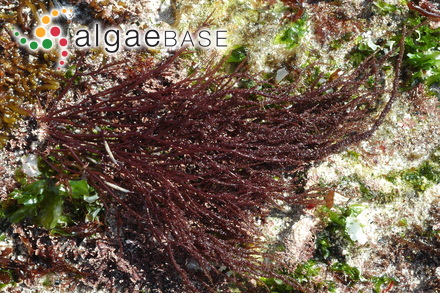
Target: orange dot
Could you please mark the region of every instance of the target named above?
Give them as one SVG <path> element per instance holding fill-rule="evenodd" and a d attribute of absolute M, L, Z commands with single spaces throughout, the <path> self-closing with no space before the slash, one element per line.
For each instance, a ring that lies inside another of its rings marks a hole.
<path fill-rule="evenodd" d="M 67 11 L 67 9 L 62 9 L 62 13 L 66 13 Z"/>
<path fill-rule="evenodd" d="M 50 17 L 48 16 L 43 16 L 41 20 L 43 24 L 47 24 L 50 23 Z"/>
<path fill-rule="evenodd" d="M 59 13 L 58 10 L 53 10 L 52 12 L 52 16 L 58 16 Z"/>
<path fill-rule="evenodd" d="M 38 27 L 35 32 L 36 36 L 42 38 L 40 37 L 44 37 L 46 33 L 46 30 L 44 28 L 40 27 Z"/>

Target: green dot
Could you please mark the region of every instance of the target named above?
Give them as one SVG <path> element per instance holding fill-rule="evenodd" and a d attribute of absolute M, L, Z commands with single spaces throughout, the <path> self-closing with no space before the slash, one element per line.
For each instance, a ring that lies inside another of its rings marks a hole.
<path fill-rule="evenodd" d="M 19 36 L 19 32 L 15 32 L 15 36 Z"/>
<path fill-rule="evenodd" d="M 44 40 L 43 40 L 42 44 L 43 48 L 48 49 L 50 49 L 52 46 L 52 41 L 50 39 L 46 39 Z"/>
<path fill-rule="evenodd" d="M 27 41 L 26 38 L 21 38 L 20 41 L 21 44 L 26 44 Z"/>
<path fill-rule="evenodd" d="M 34 41 L 30 43 L 29 47 L 33 50 L 37 49 L 38 47 L 38 43 Z"/>

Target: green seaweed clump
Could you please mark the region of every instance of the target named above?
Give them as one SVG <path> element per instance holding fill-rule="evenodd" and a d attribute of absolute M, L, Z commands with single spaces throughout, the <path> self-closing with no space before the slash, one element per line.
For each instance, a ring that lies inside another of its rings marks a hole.
<path fill-rule="evenodd" d="M 424 82 L 428 87 L 440 81 L 440 52 L 439 48 L 440 28 L 431 28 L 428 24 L 424 24 L 415 31 L 412 36 L 405 38 L 405 49 L 407 52 L 407 59 L 403 61 L 408 65 L 409 65 L 412 73 L 411 82 L 414 83 Z M 414 26 L 419 25 L 422 19 L 418 18 L 411 21 Z"/>
<path fill-rule="evenodd" d="M 285 45 L 288 49 L 293 49 L 299 46 L 301 42 L 301 39 L 304 37 L 308 30 L 306 19 L 302 18 L 294 22 L 289 25 L 287 29 L 284 30 L 276 37 L 275 42 L 277 44 L 281 44 Z"/>
<path fill-rule="evenodd" d="M 40 174 L 36 181 L 28 181 L 26 176 L 20 171 L 16 172 L 17 179 L 21 184 L 21 186 L 9 194 L 9 199 L 2 203 L 2 209 L 7 219 L 12 223 L 16 223 L 26 219 L 33 224 L 44 227 L 53 233 L 67 236 L 75 234 L 81 231 L 81 227 L 97 227 L 100 213 L 102 210 L 102 205 L 99 201 L 97 192 L 88 184 L 86 180 L 65 180 L 61 183 L 53 174 L 53 170 L 41 161 L 38 170 Z"/>

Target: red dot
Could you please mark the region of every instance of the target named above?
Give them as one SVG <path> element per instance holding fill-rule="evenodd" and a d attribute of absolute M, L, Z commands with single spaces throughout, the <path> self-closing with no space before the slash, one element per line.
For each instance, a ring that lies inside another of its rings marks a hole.
<path fill-rule="evenodd" d="M 61 31 L 60 32 L 60 28 L 56 26 L 55 26 L 51 28 L 50 31 L 51 35 L 55 37 L 59 36 Z"/>
<path fill-rule="evenodd" d="M 57 69 L 60 70 L 60 68 Z"/>
<path fill-rule="evenodd" d="M 59 44 L 62 46 L 66 46 L 67 44 L 67 39 L 63 38 L 59 40 Z"/>
<path fill-rule="evenodd" d="M 62 51 L 61 55 L 64 57 L 67 57 L 68 53 L 67 51 Z"/>
<path fill-rule="evenodd" d="M 64 61 L 60 61 L 60 65 L 64 65 Z"/>

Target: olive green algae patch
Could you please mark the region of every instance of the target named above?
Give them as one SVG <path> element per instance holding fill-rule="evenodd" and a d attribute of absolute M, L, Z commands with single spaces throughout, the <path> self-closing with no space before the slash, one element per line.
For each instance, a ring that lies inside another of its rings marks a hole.
<path fill-rule="evenodd" d="M 391 172 L 384 177 L 393 184 L 404 184 L 412 189 L 417 192 L 423 192 L 432 187 L 436 185 L 440 184 L 440 150 L 438 150 L 430 156 L 430 159 L 422 163 L 419 167 L 401 171 L 397 172 Z"/>
<path fill-rule="evenodd" d="M 11 18 L 6 19 L 6 24 L 0 28 L 0 147 L 4 146 L 9 140 L 14 137 L 14 131 L 18 126 L 17 122 L 30 115 L 31 112 L 35 112 L 34 108 L 38 107 L 37 100 L 53 93 L 60 88 L 60 83 L 57 72 L 51 67 L 50 54 L 45 54 L 48 56 L 33 56 L 24 51 L 19 49 L 17 44 L 11 39 L 10 32 L 7 23 L 15 23 L 15 18 Z"/>

